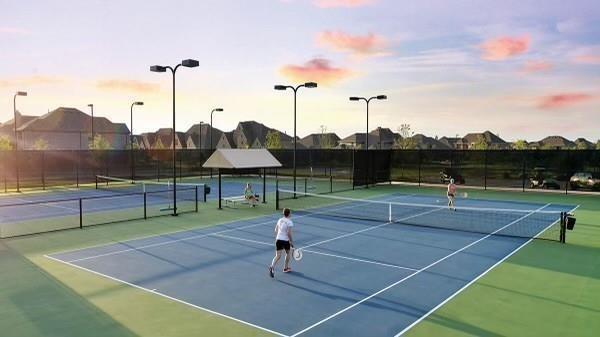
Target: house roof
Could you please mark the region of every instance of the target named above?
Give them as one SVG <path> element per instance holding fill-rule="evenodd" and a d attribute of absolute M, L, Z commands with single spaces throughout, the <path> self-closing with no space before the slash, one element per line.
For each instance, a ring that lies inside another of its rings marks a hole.
<path fill-rule="evenodd" d="M 242 169 L 255 168 L 264 168 L 281 167 L 282 165 L 268 150 L 264 149 L 217 149 L 204 164 L 203 167 L 208 168 Z"/>
<path fill-rule="evenodd" d="M 426 136 L 422 134 L 417 134 L 411 137 L 415 142 L 417 144 L 415 144 L 418 149 L 449 149 L 452 147 L 435 139 L 431 137 Z"/>
<path fill-rule="evenodd" d="M 8 133 L 12 134 L 14 131 L 14 121 L 15 120 L 11 119 L 4 123 L 0 123 L 0 133 L 4 133 L 4 134 Z M 22 115 L 17 111 L 18 126 L 20 127 L 25 124 L 39 117 L 35 116 L 27 115 Z"/>
<path fill-rule="evenodd" d="M 91 116 L 84 113 L 78 109 L 65 107 L 60 107 L 41 116 L 30 120 L 19 127 L 18 131 L 35 131 L 58 132 L 91 132 Z M 94 132 L 105 133 L 129 134 L 129 128 L 123 123 L 113 123 L 105 117 L 94 117 Z"/>
<path fill-rule="evenodd" d="M 381 140 L 386 142 L 393 141 L 399 136 L 398 134 L 393 132 L 391 129 L 387 128 L 378 127 L 370 132 L 369 134 L 375 136 L 379 141 L 379 137 L 381 137 Z"/>
<path fill-rule="evenodd" d="M 446 145 L 451 148 L 454 148 L 456 143 L 462 139 L 458 137 L 441 137 L 438 141 L 441 143 Z"/>
<path fill-rule="evenodd" d="M 506 144 L 506 142 L 502 139 L 496 135 L 489 131 L 486 131 L 482 133 L 470 133 L 466 135 L 463 137 L 463 141 L 469 143 L 476 143 L 479 137 L 483 137 L 486 141 L 487 143 L 492 144 Z"/>
<path fill-rule="evenodd" d="M 299 140 L 299 143 L 308 148 L 320 148 L 322 144 L 321 145 L 322 140 L 326 139 L 330 142 L 333 147 L 337 146 L 340 139 L 338 135 L 334 133 L 313 133 Z"/>
<path fill-rule="evenodd" d="M 246 145 L 251 146 L 259 144 L 263 146 L 266 142 L 266 138 L 267 134 L 271 131 L 279 132 L 280 136 L 280 139 L 282 143 L 290 141 L 293 141 L 293 137 L 290 136 L 276 129 L 270 128 L 263 124 L 255 121 L 245 121 L 239 123 L 237 127 L 233 132 L 234 141 L 237 147 L 243 147 L 243 137 L 246 141 Z"/>
<path fill-rule="evenodd" d="M 539 141 L 543 146 L 552 147 L 574 147 L 575 143 L 561 136 L 549 136 Z"/>

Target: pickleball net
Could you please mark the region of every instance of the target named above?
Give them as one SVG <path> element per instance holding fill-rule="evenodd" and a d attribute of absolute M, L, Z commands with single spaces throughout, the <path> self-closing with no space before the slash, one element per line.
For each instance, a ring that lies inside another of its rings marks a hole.
<path fill-rule="evenodd" d="M 542 239 L 557 241 L 561 241 L 561 230 L 564 234 L 564 222 L 565 210 L 557 210 L 550 205 L 534 206 L 523 204 L 523 209 L 457 206 L 455 211 L 450 209 L 444 204 L 434 203 L 409 203 L 371 199 L 360 199 L 334 195 L 326 195 L 279 189 L 276 194 L 276 209 L 290 208 L 294 214 L 309 215 L 302 220 L 313 219 L 347 221 L 351 221 L 375 225 L 387 223 L 455 231 L 513 237 Z"/>
<path fill-rule="evenodd" d="M 163 181 L 135 180 L 101 175 L 97 175 L 96 178 L 95 188 L 98 190 L 124 194 L 135 193 L 149 193 L 153 196 L 159 197 L 172 198 L 175 187 L 171 180 Z M 177 199 L 192 201 L 198 199 L 202 201 L 206 201 L 206 197 L 210 190 L 206 184 L 197 184 L 177 182 L 176 187 Z"/>

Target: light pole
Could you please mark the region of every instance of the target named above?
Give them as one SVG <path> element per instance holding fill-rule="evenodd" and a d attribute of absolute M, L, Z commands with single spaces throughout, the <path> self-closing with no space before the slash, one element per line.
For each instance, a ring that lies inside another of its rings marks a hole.
<path fill-rule="evenodd" d="M 368 143 L 369 125 L 368 127 L 369 119 L 369 105 L 370 101 L 374 99 L 379 100 L 386 100 L 388 96 L 384 95 L 380 95 L 372 97 L 368 98 L 362 97 L 356 97 L 354 96 L 349 98 L 351 102 L 352 101 L 358 101 L 362 100 L 366 102 L 366 129 L 365 148 L 367 151 L 369 147 Z"/>
<path fill-rule="evenodd" d="M 130 150 L 131 172 L 131 180 L 133 181 L 135 178 L 135 174 L 133 148 L 133 106 L 135 105 L 140 106 L 144 105 L 144 102 L 138 101 L 131 103 L 130 112 Z"/>
<path fill-rule="evenodd" d="M 167 69 L 171 71 L 172 75 L 172 106 L 173 110 L 172 131 L 172 139 L 173 173 L 173 216 L 177 216 L 176 197 L 176 133 L 175 129 L 176 125 L 175 94 L 175 76 L 177 69 L 181 66 L 187 67 L 191 68 L 200 66 L 197 60 L 190 59 L 186 59 L 179 64 L 174 67 L 169 66 L 165 66 L 155 65 L 150 67 L 150 71 L 155 72 L 166 72 Z"/>
<path fill-rule="evenodd" d="M 210 134 L 210 138 L 211 150 L 214 150 L 213 145 L 213 139 L 212 135 L 213 125 L 213 113 L 216 112 L 222 112 L 224 111 L 223 108 L 216 108 L 211 111 Z M 212 172 L 212 169 L 211 170 Z"/>
<path fill-rule="evenodd" d="M 92 144 L 94 140 L 94 105 L 92 104 L 88 104 L 88 108 L 89 106 L 91 109 L 91 134 Z"/>
<path fill-rule="evenodd" d="M 275 85 L 274 88 L 276 90 L 285 90 L 289 89 L 293 90 L 294 94 L 294 136 L 293 142 L 294 146 L 293 157 L 293 182 L 294 198 L 296 191 L 296 159 L 297 141 L 296 128 L 297 96 L 297 92 L 301 87 L 312 88 L 316 88 L 318 83 L 312 82 L 306 82 L 306 83 L 299 85 L 295 87 L 286 85 Z"/>
<path fill-rule="evenodd" d="M 18 91 L 14 94 L 13 101 L 13 119 L 14 129 L 15 159 L 16 181 L 16 186 L 17 192 L 20 192 L 19 171 L 18 149 L 17 126 L 17 120 L 16 97 L 19 96 L 27 96 L 27 92 L 23 91 Z"/>

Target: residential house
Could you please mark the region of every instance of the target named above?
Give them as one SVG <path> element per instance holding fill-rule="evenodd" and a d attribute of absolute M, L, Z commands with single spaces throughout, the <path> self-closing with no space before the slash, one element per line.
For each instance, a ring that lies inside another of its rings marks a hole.
<path fill-rule="evenodd" d="M 530 144 L 530 147 L 538 149 L 572 149 L 576 147 L 575 143 L 561 136 L 550 136 L 541 140 L 535 144 Z"/>
<path fill-rule="evenodd" d="M 152 149 L 171 149 L 173 146 L 173 134 L 171 128 L 160 128 L 154 135 L 154 142 L 150 144 Z M 175 142 L 175 149 L 182 149 L 186 148 L 187 143 L 185 133 L 181 132 L 176 132 Z"/>
<path fill-rule="evenodd" d="M 282 148 L 293 148 L 293 138 L 275 129 L 270 128 L 262 124 L 255 121 L 247 121 L 243 122 L 240 122 L 237 127 L 233 132 L 233 139 L 236 148 L 242 149 L 247 148 L 266 148 L 266 137 L 269 132 L 279 132 Z"/>
<path fill-rule="evenodd" d="M 456 143 L 456 149 L 473 149 L 478 142 L 482 139 L 487 143 L 489 149 L 510 149 L 510 144 L 505 141 L 498 136 L 489 131 L 486 131 L 482 133 L 470 133 L 464 136 L 461 140 Z"/>
<path fill-rule="evenodd" d="M 234 140 L 233 131 L 229 131 L 231 132 L 223 132 L 218 142 L 215 147 L 215 148 L 220 149 L 218 148 L 227 149 L 235 148 L 235 144 Z"/>
<path fill-rule="evenodd" d="M 365 133 L 355 133 L 345 138 L 340 140 L 337 148 L 347 149 L 345 148 L 354 149 L 365 149 Z M 377 143 L 379 139 L 375 136 L 369 133 L 368 137 L 369 149 L 377 149 Z"/>
<path fill-rule="evenodd" d="M 340 138 L 334 133 L 313 133 L 299 140 L 299 144 L 301 144 L 306 148 L 311 149 L 334 148 L 339 145 Z"/>
<path fill-rule="evenodd" d="M 377 127 L 376 129 L 372 130 L 369 134 L 374 137 L 375 141 L 374 145 L 375 145 L 377 149 L 389 149 L 393 148 L 396 141 L 400 136 L 392 131 L 391 129 L 387 128 Z M 371 144 L 371 138 L 369 138 L 369 144 Z"/>
<path fill-rule="evenodd" d="M 462 139 L 463 138 L 457 137 L 441 137 L 438 141 L 446 146 L 451 149 L 462 149 L 463 144 Z M 458 143 L 460 143 L 460 146 L 457 146 Z"/>
<path fill-rule="evenodd" d="M 35 149 L 36 142 L 43 141 L 47 144 L 47 149 L 52 150 L 65 150 L 88 149 L 92 136 L 91 132 L 92 120 L 91 116 L 75 108 L 60 107 L 41 116 L 33 118 L 19 125 L 17 129 L 17 134 L 19 142 L 19 147 L 23 149 Z M 94 135 L 100 135 L 107 140 L 112 149 L 124 149 L 129 143 L 129 129 L 124 123 L 114 123 L 103 117 L 94 117 Z"/>
<path fill-rule="evenodd" d="M 574 141 L 576 149 L 586 150 L 589 149 L 595 149 L 596 145 L 596 144 L 593 143 L 584 138 L 578 138 Z"/>
<path fill-rule="evenodd" d="M 11 119 L 4 123 L 0 123 L 0 137 L 7 137 L 12 143 L 14 140 L 14 121 L 15 120 Z M 17 127 L 19 127 L 38 117 L 37 116 L 23 115 L 17 111 L 16 115 L 17 119 Z M 20 148 L 22 148 L 21 145 L 20 143 Z"/>
<path fill-rule="evenodd" d="M 186 140 L 187 148 L 191 148 L 196 149 L 200 148 L 203 149 L 210 149 L 211 145 L 211 129 L 210 124 L 206 124 L 195 124 L 189 128 L 186 132 Z M 212 128 L 212 144 L 215 148 L 221 138 L 223 132 L 217 128 Z"/>
<path fill-rule="evenodd" d="M 411 137 L 415 145 L 415 148 L 420 149 L 437 149 L 435 150 L 444 149 L 450 149 L 452 148 L 448 145 L 434 138 L 426 136 L 422 134 L 417 134 Z"/>

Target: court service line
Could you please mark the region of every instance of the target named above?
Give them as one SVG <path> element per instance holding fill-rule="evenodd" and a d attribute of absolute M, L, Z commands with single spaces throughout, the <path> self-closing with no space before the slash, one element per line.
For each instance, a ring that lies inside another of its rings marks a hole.
<path fill-rule="evenodd" d="M 206 237 L 211 235 L 224 233 L 270 224 L 274 223 L 272 219 L 271 220 L 249 225 L 218 231 L 214 233 L 205 233 L 179 239 L 174 239 L 138 247 L 124 249 L 106 253 L 72 260 L 67 262 L 76 262 L 88 260 L 103 257 L 115 255 L 128 252 L 141 250 L 143 249 L 166 245 L 184 241 L 193 240 Z M 332 210 L 340 210 L 355 207 L 358 205 L 347 205 L 349 206 L 329 208 L 320 212 L 313 212 L 308 214 L 296 216 L 295 218 L 301 218 L 311 216 L 315 214 L 321 214 L 326 213 Z M 147 238 L 160 237 L 167 234 L 163 234 L 161 235 L 151 236 Z M 139 239 L 133 239 L 125 242 L 135 241 Z M 75 250 L 77 251 L 85 250 L 86 248 Z M 101 246 L 99 247 L 110 246 L 110 244 Z M 269 215 L 267 216 L 271 217 L 274 215 Z M 318 207 L 323 208 L 323 205 Z"/>
<path fill-rule="evenodd" d="M 408 326 L 394 336 L 394 337 L 398 337 L 402 335 L 419 323 L 425 319 L 438 309 L 444 305 L 463 291 L 482 277 L 488 273 L 493 269 L 516 253 L 544 232 L 549 228 L 556 224 L 561 219 L 558 219 L 543 229 L 537 234 L 509 253 L 482 273 L 473 279 L 465 285 L 444 300 L 429 311 L 420 317 Z M 568 212 L 573 212 L 580 206 L 578 205 Z"/>
<path fill-rule="evenodd" d="M 387 267 L 405 270 L 417 271 L 417 269 L 413 268 L 390 264 L 369 260 L 349 257 L 341 255 L 327 253 L 311 250 L 306 249 L 302 249 L 303 253 L 304 252 L 332 257 L 342 259 L 371 264 Z M 216 234 L 212 236 L 215 236 L 235 240 L 244 241 L 257 244 L 269 246 L 274 246 L 274 244 L 260 241 L 242 238 L 226 235 Z"/>
<path fill-rule="evenodd" d="M 487 235 L 435 261 L 411 274 L 362 299 L 327 317 L 296 333 L 289 337 L 295 337 L 304 333 L 355 307 L 392 288 L 438 264 L 455 255 L 461 252 L 486 239 L 504 229 L 516 223 L 549 206 L 551 205 L 549 203 L 517 219 Z"/>
<path fill-rule="evenodd" d="M 151 289 L 146 288 L 133 283 L 129 282 L 104 274 L 78 265 L 52 257 L 48 255 L 43 255 L 47 258 L 81 270 L 86 271 L 91 273 L 122 284 L 130 286 L 149 293 L 154 294 L 173 301 L 207 312 L 221 317 L 230 319 L 239 323 L 267 332 L 283 337 L 290 337 L 284 334 L 258 325 L 233 317 L 207 308 L 196 305 Z"/>

